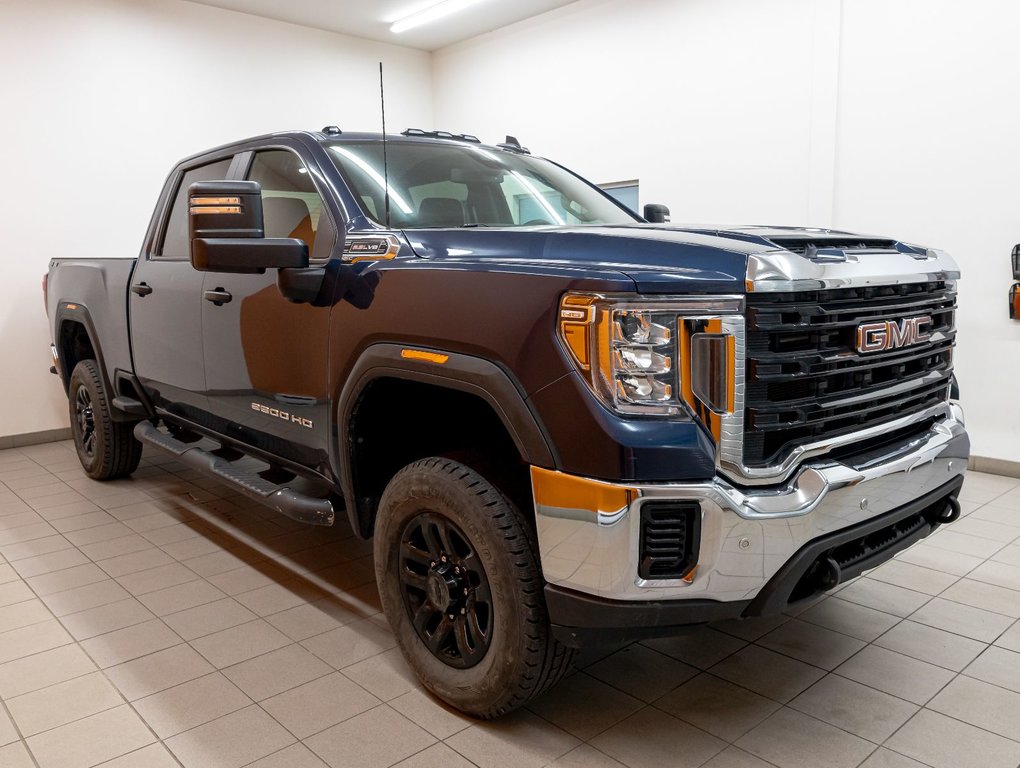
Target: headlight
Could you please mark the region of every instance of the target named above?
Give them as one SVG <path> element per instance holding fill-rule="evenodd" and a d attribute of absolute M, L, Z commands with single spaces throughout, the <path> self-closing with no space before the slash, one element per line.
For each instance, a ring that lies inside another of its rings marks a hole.
<path fill-rule="evenodd" d="M 733 409 L 734 359 L 733 337 L 723 332 L 721 317 L 738 315 L 742 307 L 741 297 L 645 299 L 592 294 L 567 293 L 561 301 L 559 317 L 559 339 L 599 400 L 622 414 L 676 416 L 689 412 L 710 424 L 712 418 L 702 411 L 721 413 Z"/>

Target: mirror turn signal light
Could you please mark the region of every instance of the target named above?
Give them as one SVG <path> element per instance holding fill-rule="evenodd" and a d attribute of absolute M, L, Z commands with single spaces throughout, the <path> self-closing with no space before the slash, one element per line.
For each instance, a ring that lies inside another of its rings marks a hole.
<path fill-rule="evenodd" d="M 230 196 L 202 197 L 196 196 L 189 199 L 189 211 L 190 215 L 201 214 L 223 214 L 236 215 L 241 213 L 241 198 L 237 196 Z"/>

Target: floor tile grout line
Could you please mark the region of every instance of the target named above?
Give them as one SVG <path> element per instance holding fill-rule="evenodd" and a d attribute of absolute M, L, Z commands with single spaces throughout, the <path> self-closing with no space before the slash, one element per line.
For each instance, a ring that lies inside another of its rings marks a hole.
<path fill-rule="evenodd" d="M 95 768 L 102 768 L 113 762 L 148 749 L 155 744 L 161 746 L 174 762 L 175 765 L 184 768 L 182 764 L 177 757 L 162 740 L 157 739 L 157 741 L 143 746 L 123 754 L 92 767 Z"/>
<path fill-rule="evenodd" d="M 4 697 L 0 697 L 0 712 L 5 715 L 10 722 L 16 733 L 20 742 L 24 745 L 25 749 L 36 768 L 39 768 L 39 762 L 31 749 L 26 737 L 10 710 Z"/>
<path fill-rule="evenodd" d="M 902 621 L 907 620 L 908 617 L 898 617 L 897 616 L 898 620 L 897 624 L 902 623 Z M 987 650 L 987 647 L 991 647 L 991 644 L 979 640 L 978 642 L 980 642 L 984 644 Z M 958 671 L 952 679 L 956 679 L 956 677 L 958 677 L 962 674 L 964 673 Z M 756 645 L 759 643 L 756 641 L 761 640 L 761 636 L 751 643 Z M 960 576 L 957 580 L 953 582 L 954 584 L 958 582 L 961 579 L 966 577 L 964 576 Z M 695 665 L 690 665 L 696 669 L 699 669 L 699 671 L 704 671 L 706 670 L 701 670 Z M 739 652 L 739 649 L 738 649 L 729 654 L 730 655 Z M 822 670 L 825 672 L 831 674 L 835 674 L 834 672 L 830 672 L 827 670 Z M 865 647 L 868 647 L 866 646 L 872 644 L 866 641 L 865 642 Z M 938 627 L 933 627 L 941 631 L 948 631 L 946 630 L 942 630 L 942 629 Z M 806 663 L 799 659 L 796 659 L 796 660 L 801 662 L 802 663 Z M 780 705 L 783 707 L 784 707 L 788 705 L 782 704 Z M 933 598 L 937 596 L 931 596 L 931 599 L 935 599 Z M 286 533 L 286 531 L 284 531 L 282 535 Z M 970 606 L 975 608 L 978 606 Z M 668 656 L 668 654 L 664 654 L 662 655 Z M 919 567 L 926 567 L 924 566 L 916 566 Z M 655 706 L 653 705 L 645 705 L 648 706 Z M 175 560 L 176 562 L 180 562 L 181 561 L 176 561 L 176 558 Z M 742 638 L 738 638 L 742 640 L 744 639 Z M 984 559 L 988 560 L 988 558 L 986 558 Z M 920 608 L 919 608 L 916 610 L 920 610 Z M 809 621 L 808 623 L 813 623 Z M 233 597 L 237 597 L 235 596 L 230 596 Z M 333 631 L 331 630 L 326 630 L 329 631 Z M 829 630 L 832 631 L 836 631 L 834 630 Z M 843 633 L 838 633 L 841 634 L 845 634 Z M 761 647 L 765 647 L 763 646 L 758 646 Z M 238 594 L 242 594 L 244 593 L 240 593 Z M 264 618 L 266 617 L 262 617 L 260 618 Z M 952 633 L 950 634 L 954 634 L 956 633 Z M 307 638 L 305 639 L 309 639 L 311 638 Z M 342 675 L 342 671 L 341 669 L 341 673 Z M 949 587 L 945 588 L 948 589 Z M 746 647 L 746 644 L 745 646 L 742 647 Z M 931 600 L 927 601 L 930 602 L 930 601 Z M 815 666 L 813 665 L 812 665 L 810 666 Z M 543 718 L 542 718 L 543 720 L 545 719 Z M 940 595 L 942 594 L 941 592 Z"/>
<path fill-rule="evenodd" d="M 383 701 L 370 692 L 368 692 L 378 703 L 373 705 L 369 708 L 351 715 L 305 736 L 300 737 L 262 706 L 262 702 L 257 702 L 254 704 L 276 723 L 285 730 L 288 734 L 307 747 L 317 755 L 318 755 L 306 742 L 314 737 L 343 723 L 349 722 L 355 718 L 376 710 L 382 707 L 387 707 L 392 709 L 387 702 Z M 367 690 L 345 676 L 343 677 L 363 690 Z M 402 717 L 406 717 L 402 713 L 396 712 Z M 426 734 L 433 735 L 426 730 Z"/>
<path fill-rule="evenodd" d="M 1015 620 L 1020 617 L 1014 616 L 967 603 L 953 597 L 945 596 L 943 592 L 939 597 L 944 600 L 968 607 L 974 608 Z M 1016 590 L 999 585 L 970 578 L 969 576 L 963 576 L 961 580 L 969 580 L 983 585 L 996 587 L 1011 592 L 1017 592 L 1018 605 L 1020 605 L 1020 590 Z"/>
<path fill-rule="evenodd" d="M 820 718 L 810 713 L 793 708 L 789 704 L 801 694 L 795 696 L 785 703 L 758 693 L 756 694 L 780 706 L 753 726 L 742 733 L 732 741 L 707 731 L 679 715 L 673 714 L 656 705 L 664 696 L 648 705 L 662 713 L 678 719 L 686 724 L 704 732 L 711 736 L 732 746 L 737 746 L 737 742 L 762 725 L 777 714 L 784 710 L 788 710 L 797 714 L 802 715 L 824 725 L 841 731 L 853 737 L 874 745 L 876 749 L 882 745 L 843 727 Z M 822 680 L 824 676 L 801 692 L 805 692 Z M 740 688 L 739 684 L 732 683 Z M 749 692 L 756 693 L 754 690 Z"/>
<path fill-rule="evenodd" d="M 128 706 L 133 713 L 146 728 L 157 742 L 162 742 L 149 724 L 135 708 L 119 688 L 114 683 L 109 677 L 106 672 L 96 660 L 88 651 L 88 650 L 75 640 L 71 634 L 66 629 L 49 607 L 50 606 L 44 604 L 47 610 L 60 625 L 70 638 L 71 637 L 72 641 L 89 660 L 95 667 L 98 672 L 102 674 L 103 678 L 112 688 L 122 700 L 124 705 Z M 38 761 L 31 747 L 25 739 L 26 748 L 38 766 Z M 34 594 L 35 590 L 31 586 L 26 583 L 26 585 Z M 77 722 L 87 718 L 79 718 L 73 722 Z M 17 726 L 12 717 L 11 718 L 16 728 Z M 72 679 L 77 679 L 82 676 L 77 676 Z M 67 723 L 63 725 L 69 725 L 72 723 Z M 60 648 L 64 646 L 56 646 Z M 85 673 L 89 675 L 93 673 Z M 91 717 L 91 715 L 85 717 Z M 6 703 L 5 705 L 4 704 L 6 710 Z"/>
<path fill-rule="evenodd" d="M 956 680 L 963 673 L 957 673 L 934 695 L 888 737 L 882 746 L 889 743 L 901 730 L 922 713 L 926 711 L 946 718 L 1012 743 L 1020 746 L 1020 741 L 954 716 L 929 707 L 930 703 Z"/>
<path fill-rule="evenodd" d="M 89 653 L 88 649 L 86 648 L 80 643 L 74 639 L 73 635 L 70 634 L 57 617 L 53 612 L 47 604 L 46 609 L 57 621 L 63 629 L 72 640 L 72 641 L 82 652 L 96 668 L 99 673 L 102 674 L 103 678 L 115 691 L 117 695 L 121 700 L 125 706 L 129 707 L 134 714 L 152 735 L 155 740 L 160 744 L 162 744 L 162 740 L 149 723 L 135 707 L 132 702 L 128 701 L 127 702 L 127 698 L 116 684 L 109 677 L 105 670 L 97 661 L 93 655 Z M 182 638 L 178 635 L 173 630 L 168 627 L 165 627 L 172 633 L 184 642 Z M 25 746 L 29 747 L 30 754 L 33 752 L 27 741 L 25 741 Z M 32 589 L 31 584 L 25 584 L 34 592 L 36 591 Z M 80 719 L 72 722 L 77 722 L 87 718 L 79 718 Z M 72 679 L 76 679 L 84 675 L 79 675 Z M 34 753 L 33 755 L 33 759 L 36 760 Z M 65 725 L 69 725 L 71 723 L 65 723 Z M 167 752 L 171 752 L 167 747 Z M 176 760 L 176 756 L 173 756 L 174 760 Z M 118 755 L 116 757 L 120 757 L 123 755 Z M 180 764 L 180 760 L 176 762 Z M 115 664 L 110 666 L 116 666 Z M 38 766 L 38 759 L 37 761 L 36 761 Z M 91 717 L 92 715 L 87 716 Z"/>
<path fill-rule="evenodd" d="M 882 745 L 882 748 L 901 756 L 909 760 L 912 760 L 928 768 L 936 768 L 932 764 L 906 754 L 888 745 L 888 741 L 892 739 L 895 734 L 899 732 L 900 729 L 912 720 L 916 714 L 910 718 L 894 732 L 894 734 L 890 736 L 886 743 Z"/>

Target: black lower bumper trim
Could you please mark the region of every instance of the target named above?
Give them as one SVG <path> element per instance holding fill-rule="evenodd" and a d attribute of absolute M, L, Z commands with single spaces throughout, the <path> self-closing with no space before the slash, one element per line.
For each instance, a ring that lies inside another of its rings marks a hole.
<path fill-rule="evenodd" d="M 725 619 L 739 617 L 751 601 L 726 602 L 697 599 L 662 601 L 618 601 L 601 598 L 548 584 L 545 588 L 545 596 L 555 636 L 560 642 L 571 647 L 583 647 L 631 642 L 651 637 L 675 635 L 687 628 Z"/>

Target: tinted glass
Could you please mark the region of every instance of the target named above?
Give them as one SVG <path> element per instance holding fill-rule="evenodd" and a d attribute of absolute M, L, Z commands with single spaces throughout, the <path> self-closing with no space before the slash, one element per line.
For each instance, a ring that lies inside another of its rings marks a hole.
<path fill-rule="evenodd" d="M 248 174 L 248 180 L 260 182 L 262 189 L 265 234 L 267 238 L 297 238 L 307 242 L 311 259 L 328 259 L 333 239 L 333 229 L 327 213 L 323 209 L 323 200 L 317 191 L 306 166 L 298 155 L 287 150 L 267 150 L 256 154 Z M 323 234 L 319 243 L 320 224 Z"/>
<path fill-rule="evenodd" d="M 607 187 L 602 187 L 605 192 L 632 211 L 638 214 L 639 208 L 639 189 L 638 184 Z"/>
<path fill-rule="evenodd" d="M 387 170 L 383 168 L 382 143 L 376 142 L 346 142 L 329 146 L 330 155 L 371 219 L 383 221 L 388 176 L 390 219 L 392 226 L 410 228 L 480 226 L 596 225 L 633 223 L 635 219 L 579 177 L 542 158 L 468 144 L 461 145 L 423 142 L 392 142 L 387 147 Z"/>
<path fill-rule="evenodd" d="M 187 212 L 188 204 L 187 198 L 189 186 L 195 182 L 221 180 L 226 179 L 232 158 L 228 157 L 212 163 L 190 169 L 185 172 L 176 192 L 159 254 L 161 258 L 174 259 L 188 259 L 190 250 Z"/>

